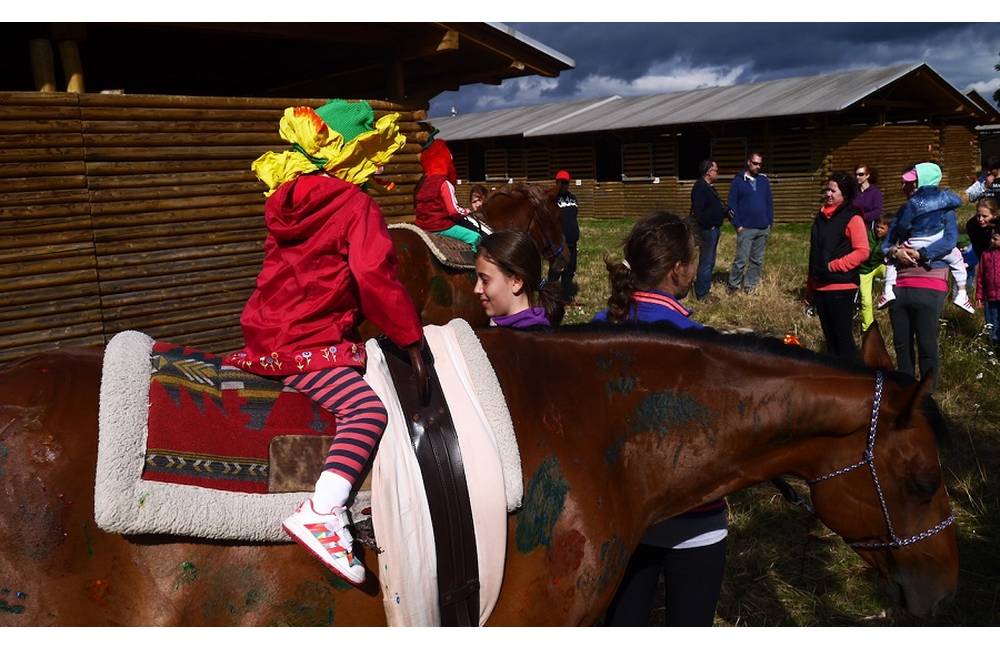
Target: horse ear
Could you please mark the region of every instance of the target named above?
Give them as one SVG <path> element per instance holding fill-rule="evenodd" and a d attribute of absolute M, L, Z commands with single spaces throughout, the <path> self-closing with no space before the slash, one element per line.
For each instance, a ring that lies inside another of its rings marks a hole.
<path fill-rule="evenodd" d="M 918 384 L 914 387 L 905 404 L 896 419 L 896 428 L 909 428 L 914 410 L 921 404 L 926 396 L 929 395 L 934 384 L 934 374 L 935 370 L 932 369 L 923 376 Z"/>
<path fill-rule="evenodd" d="M 862 337 L 862 358 L 865 365 L 873 369 L 890 370 L 894 369 L 893 362 L 889 356 L 877 322 L 873 322 L 865 332 Z"/>

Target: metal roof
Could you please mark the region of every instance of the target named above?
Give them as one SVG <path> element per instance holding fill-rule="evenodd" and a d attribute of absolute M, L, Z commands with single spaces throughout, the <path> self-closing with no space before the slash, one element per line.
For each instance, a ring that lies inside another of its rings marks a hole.
<path fill-rule="evenodd" d="M 601 99 L 547 104 L 451 117 L 430 118 L 444 139 L 458 140 L 518 135 L 529 137 L 681 124 L 833 112 L 843 110 L 921 67 L 930 67 L 922 63 L 910 63 L 882 68 L 844 71 L 835 73 L 636 97 L 610 97 Z"/>

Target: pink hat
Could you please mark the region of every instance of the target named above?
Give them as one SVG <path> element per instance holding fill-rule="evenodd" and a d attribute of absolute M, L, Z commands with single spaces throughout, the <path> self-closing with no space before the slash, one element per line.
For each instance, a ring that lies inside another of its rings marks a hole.
<path fill-rule="evenodd" d="M 916 169 L 911 169 L 902 175 L 902 180 L 908 182 L 914 182 L 918 181 Z"/>

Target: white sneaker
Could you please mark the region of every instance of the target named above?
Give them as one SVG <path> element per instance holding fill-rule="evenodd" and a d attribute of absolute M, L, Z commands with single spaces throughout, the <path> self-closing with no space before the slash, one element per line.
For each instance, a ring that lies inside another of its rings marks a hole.
<path fill-rule="evenodd" d="M 293 539 L 315 556 L 336 574 L 352 584 L 359 585 L 364 582 L 366 575 L 365 567 L 352 552 L 353 538 L 347 529 L 348 517 L 345 507 L 335 508 L 331 514 L 315 513 L 311 499 L 307 499 L 296 508 L 295 512 L 284 520 L 282 524 L 284 531 Z"/>
<path fill-rule="evenodd" d="M 969 300 L 966 292 L 957 293 L 953 301 L 959 307 L 971 314 L 976 312 L 975 311 L 974 307 Z"/>
<path fill-rule="evenodd" d="M 884 292 L 880 297 L 876 304 L 876 309 L 880 310 L 886 308 L 891 302 L 895 300 L 895 296 L 893 292 Z"/>

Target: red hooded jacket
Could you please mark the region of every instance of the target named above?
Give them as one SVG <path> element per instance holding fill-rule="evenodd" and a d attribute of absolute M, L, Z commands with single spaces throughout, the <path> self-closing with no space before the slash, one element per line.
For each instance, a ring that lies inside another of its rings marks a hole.
<path fill-rule="evenodd" d="M 457 174 L 450 151 L 443 140 L 435 140 L 420 155 L 424 176 L 414 196 L 415 225 L 431 232 L 445 230 L 453 226 L 459 220 L 460 216 L 450 197 L 450 190 L 445 190 L 445 181 L 451 183 L 452 187 L 456 184 Z"/>
<path fill-rule="evenodd" d="M 395 251 L 378 205 L 355 185 L 328 176 L 310 174 L 282 185 L 265 203 L 264 217 L 268 229 L 263 267 L 241 317 L 246 348 L 227 356 L 225 362 L 261 375 L 281 376 L 338 366 L 365 366 L 365 349 L 356 328 L 366 316 L 399 346 L 405 347 L 420 340 L 422 333 L 419 317 L 406 290 L 397 278 Z"/>

